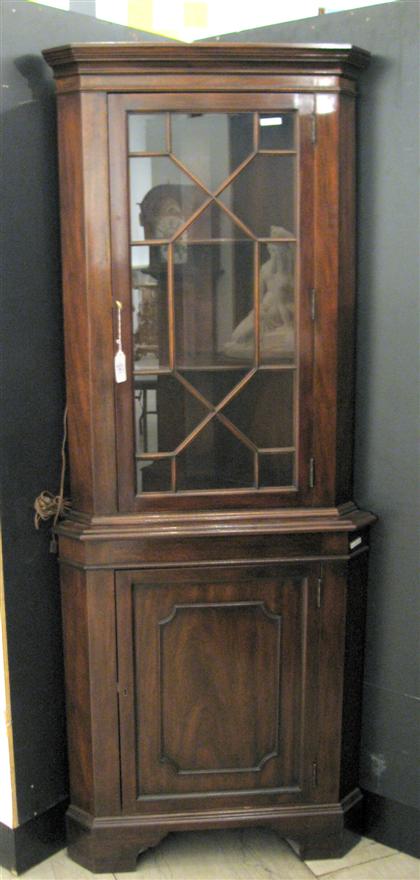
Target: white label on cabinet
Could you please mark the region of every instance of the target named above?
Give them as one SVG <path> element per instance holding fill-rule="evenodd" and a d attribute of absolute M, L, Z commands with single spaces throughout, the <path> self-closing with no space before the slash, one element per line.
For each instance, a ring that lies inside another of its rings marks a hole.
<path fill-rule="evenodd" d="M 115 379 L 117 383 L 121 383 L 127 381 L 126 361 L 126 357 L 123 351 L 120 349 L 116 354 L 114 360 Z"/>
<path fill-rule="evenodd" d="M 362 539 L 360 536 L 349 542 L 351 543 L 349 545 L 350 550 L 352 550 L 356 548 L 358 546 L 362 544 Z"/>
<path fill-rule="evenodd" d="M 120 301 L 116 300 L 116 304 L 118 311 L 118 330 L 116 342 L 118 349 L 114 359 L 114 367 L 116 383 L 122 383 L 127 380 L 126 361 L 126 357 L 122 349 L 122 333 L 121 314 L 123 306 Z"/>

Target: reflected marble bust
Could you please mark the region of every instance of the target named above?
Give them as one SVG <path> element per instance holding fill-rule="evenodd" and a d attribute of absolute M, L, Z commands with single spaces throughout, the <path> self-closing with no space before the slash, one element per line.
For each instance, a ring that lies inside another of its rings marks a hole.
<path fill-rule="evenodd" d="M 172 240 L 176 234 L 179 227 L 183 226 L 187 218 L 193 214 L 202 199 L 199 191 L 192 185 L 181 185 L 168 183 L 155 185 L 148 192 L 141 203 L 137 203 L 139 207 L 139 221 L 145 232 L 145 239 L 160 240 Z M 186 264 L 188 256 L 186 241 L 179 239 L 174 242 L 173 250 L 174 264 Z M 168 244 L 159 246 L 159 253 L 162 264 L 166 266 L 168 258 Z"/>
<path fill-rule="evenodd" d="M 289 242 L 272 242 L 267 244 L 269 259 L 261 266 L 260 277 L 260 343 L 262 359 L 294 356 L 294 274 L 293 270 L 294 244 Z M 255 321 L 255 313 L 253 308 L 233 331 L 231 338 L 224 346 L 224 353 L 234 359 L 252 357 L 254 349 Z M 290 233 L 282 227 L 271 226 L 270 234 L 273 238 L 292 237 Z"/>

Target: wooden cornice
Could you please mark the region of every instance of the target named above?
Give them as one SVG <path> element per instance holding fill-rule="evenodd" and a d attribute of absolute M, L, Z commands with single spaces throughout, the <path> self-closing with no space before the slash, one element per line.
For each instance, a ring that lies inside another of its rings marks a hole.
<path fill-rule="evenodd" d="M 324 74 L 351 77 L 369 64 L 370 54 L 366 51 L 348 44 L 324 44 L 234 43 L 207 42 L 190 44 L 178 43 L 133 42 L 129 43 L 96 43 L 70 44 L 44 50 L 43 55 L 53 70 L 57 79 L 83 74 L 124 74 L 138 72 L 176 71 L 209 72 L 214 70 L 247 74 L 251 72 L 301 73 L 316 75 Z"/>

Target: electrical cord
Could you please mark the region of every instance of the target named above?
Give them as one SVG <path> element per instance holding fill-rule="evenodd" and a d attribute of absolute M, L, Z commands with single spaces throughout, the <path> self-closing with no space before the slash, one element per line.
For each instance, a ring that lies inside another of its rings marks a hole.
<path fill-rule="evenodd" d="M 36 498 L 34 504 L 35 515 L 34 516 L 34 524 L 36 529 L 39 530 L 41 523 L 50 519 L 53 517 L 53 523 L 51 529 L 52 537 L 50 547 L 50 552 L 56 552 L 57 547 L 54 532 L 59 518 L 65 514 L 70 508 L 71 504 L 70 500 L 64 498 L 64 486 L 66 467 L 66 456 L 65 449 L 67 437 L 67 417 L 68 407 L 66 406 L 64 411 L 63 422 L 63 437 L 61 447 L 61 468 L 59 492 L 55 495 L 47 490 L 43 490 Z"/>

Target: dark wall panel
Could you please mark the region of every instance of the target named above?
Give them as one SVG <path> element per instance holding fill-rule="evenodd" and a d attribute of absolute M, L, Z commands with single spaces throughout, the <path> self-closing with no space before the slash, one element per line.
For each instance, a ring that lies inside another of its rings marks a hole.
<path fill-rule="evenodd" d="M 58 202 L 56 159 L 55 95 L 51 71 L 40 55 L 42 48 L 77 41 L 160 40 L 155 35 L 145 34 L 79 14 L 69 13 L 30 3 L 1 1 L 3 38 L 2 141 L 3 192 L 1 206 L 3 231 L 2 344 L 2 518 L 6 609 L 18 809 L 20 824 L 53 805 L 67 795 L 64 722 L 60 604 L 56 558 L 48 553 L 49 535 L 45 525 L 39 533 L 34 530 L 32 505 L 36 496 L 45 488 L 58 492 L 64 394 Z"/>
<path fill-rule="evenodd" d="M 355 499 L 361 507 L 374 510 L 381 519 L 372 531 L 366 647 L 364 719 L 362 749 L 362 784 L 370 791 L 412 807 L 419 807 L 420 781 L 414 768 L 419 766 L 418 755 L 420 720 L 418 661 L 418 569 L 419 476 L 418 465 L 418 325 L 419 303 L 418 224 L 418 162 L 419 4 L 410 0 L 394 2 L 221 36 L 222 41 L 353 43 L 373 53 L 371 67 L 361 76 L 358 121 L 358 333 L 355 468 Z"/>

